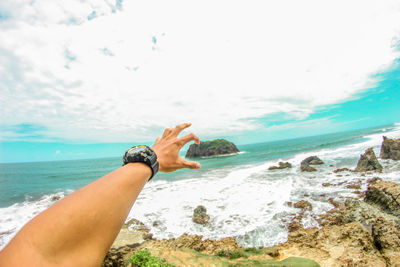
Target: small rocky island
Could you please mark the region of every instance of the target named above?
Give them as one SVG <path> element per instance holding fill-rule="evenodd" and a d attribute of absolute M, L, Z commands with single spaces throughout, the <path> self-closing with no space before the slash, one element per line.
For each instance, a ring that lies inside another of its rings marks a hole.
<path fill-rule="evenodd" d="M 225 155 L 229 154 L 238 153 L 239 151 L 235 144 L 224 139 L 217 139 L 215 140 L 202 142 L 199 144 L 191 144 L 186 154 L 186 158 L 204 157 L 208 157 L 221 155 Z"/>

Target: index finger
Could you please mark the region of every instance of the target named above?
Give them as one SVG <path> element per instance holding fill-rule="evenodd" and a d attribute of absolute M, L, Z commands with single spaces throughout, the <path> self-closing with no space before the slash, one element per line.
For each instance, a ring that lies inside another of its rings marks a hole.
<path fill-rule="evenodd" d="M 177 137 L 180 133 L 182 131 L 187 128 L 191 126 L 191 123 L 185 123 L 178 125 L 174 128 L 172 132 L 172 136 L 173 136 Z"/>
<path fill-rule="evenodd" d="M 182 147 L 187 143 L 191 141 L 195 141 L 196 144 L 199 144 L 200 143 L 199 136 L 198 138 L 195 134 L 191 133 L 187 135 L 178 139 L 180 146 Z"/>

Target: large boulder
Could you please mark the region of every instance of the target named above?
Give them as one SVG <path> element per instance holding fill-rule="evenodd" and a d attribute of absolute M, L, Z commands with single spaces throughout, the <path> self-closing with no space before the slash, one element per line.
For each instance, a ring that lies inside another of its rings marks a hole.
<path fill-rule="evenodd" d="M 320 165 L 325 163 L 318 157 L 316 156 L 311 156 L 309 157 L 308 157 L 301 162 L 301 165 Z"/>
<path fill-rule="evenodd" d="M 383 168 L 379 162 L 372 148 L 368 148 L 365 152 L 365 153 L 361 155 L 356 167 L 355 171 L 358 172 L 372 171 L 376 171 L 381 172 Z"/>
<path fill-rule="evenodd" d="M 385 159 L 387 159 L 400 160 L 400 139 L 391 139 L 384 136 L 383 135 L 383 140 L 380 152 L 380 158 Z"/>
<path fill-rule="evenodd" d="M 194 210 L 193 216 L 192 218 L 193 222 L 204 225 L 207 224 L 210 218 L 210 216 L 206 213 L 207 211 L 205 207 L 201 205 L 198 205 Z"/>
<path fill-rule="evenodd" d="M 311 156 L 309 157 L 308 157 L 301 162 L 300 168 L 302 172 L 311 172 L 318 171 L 313 167 L 309 165 L 317 165 L 324 164 L 324 163 L 321 159 L 316 156 Z"/>
<path fill-rule="evenodd" d="M 279 165 L 277 166 L 271 166 L 267 169 L 270 170 L 281 169 L 290 168 L 292 167 L 291 163 L 287 162 L 279 162 Z"/>
<path fill-rule="evenodd" d="M 239 152 L 239 151 L 235 144 L 224 139 L 217 139 L 215 140 L 202 142 L 199 144 L 191 144 L 186 154 L 186 158 L 205 157 L 215 156 L 222 155 L 231 154 Z"/>

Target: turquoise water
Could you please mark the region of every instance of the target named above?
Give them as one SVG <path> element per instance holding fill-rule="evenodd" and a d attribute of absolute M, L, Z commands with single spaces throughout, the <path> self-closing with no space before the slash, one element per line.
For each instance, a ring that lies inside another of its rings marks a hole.
<path fill-rule="evenodd" d="M 121 166 L 121 158 L 103 158 L 101 159 L 92 159 L 45 162 L 21 163 L 14 163 L 0 164 L 0 207 L 4 207 L 27 200 L 33 200 L 38 199 L 44 195 L 56 193 L 60 191 L 71 190 L 75 190 L 112 171 Z M 239 150 L 245 152 L 238 155 L 198 159 L 202 166 L 201 170 L 181 170 L 177 172 L 168 174 L 160 173 L 156 179 L 167 179 L 171 180 L 190 179 L 191 176 L 206 172 L 211 169 L 215 169 L 223 167 L 236 166 L 257 163 L 279 158 L 286 158 L 296 154 L 326 148 L 333 148 L 349 144 L 362 142 L 365 140 L 364 135 L 382 131 L 382 128 L 390 130 L 392 126 L 381 127 L 317 136 L 287 140 L 246 145 L 238 146 Z"/>
<path fill-rule="evenodd" d="M 343 167 L 354 168 L 362 152 L 371 146 L 378 156 L 383 134 L 395 138 L 400 138 L 400 124 L 304 138 L 238 146 L 241 152 L 236 155 L 197 159 L 203 167 L 198 170 L 182 170 L 172 173 L 160 173 L 145 186 L 135 203 L 128 217 L 140 220 L 148 227 L 155 238 L 166 238 L 177 237 L 186 232 L 192 234 L 202 235 L 206 238 L 218 239 L 233 235 L 241 246 L 270 246 L 286 240 L 287 234 L 286 226 L 299 211 L 285 203 L 306 200 L 313 205 L 312 213 L 304 214 L 302 223 L 306 227 L 319 226 L 315 216 L 333 208 L 328 199 L 343 201 L 348 197 L 356 197 L 353 189 L 347 188 L 350 184 L 359 183 L 362 191 L 366 189 L 368 179 L 378 175 L 373 172 L 362 177 L 355 173 L 345 173 L 338 175 L 332 170 Z M 0 248 L 4 246 L 23 225 L 37 214 L 51 205 L 60 198 L 121 166 L 121 158 L 105 158 L 66 161 L 0 164 Z M 385 170 L 378 176 L 384 179 L 399 182 L 400 174 L 400 161 L 380 160 Z M 317 173 L 300 173 L 300 161 L 311 155 L 317 155 L 326 163 L 317 167 Z M 198 205 L 205 206 L 211 218 L 209 224 L 203 227 L 193 223 L 191 219 L 194 208 Z M 269 171 L 268 167 L 276 164 L 281 160 L 288 161 L 294 166 L 290 169 Z M 324 187 L 325 183 L 336 184 L 331 187 Z M 153 226 L 154 221 L 158 221 L 157 226 Z"/>

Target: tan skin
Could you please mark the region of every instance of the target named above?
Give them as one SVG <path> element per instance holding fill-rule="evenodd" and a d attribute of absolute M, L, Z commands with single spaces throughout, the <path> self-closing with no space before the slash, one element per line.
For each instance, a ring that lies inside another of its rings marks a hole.
<path fill-rule="evenodd" d="M 100 266 L 106 254 L 120 230 L 130 210 L 141 190 L 152 174 L 151 169 L 143 163 L 130 163 L 106 175 L 65 197 L 41 213 L 26 224 L 0 253 L 0 266 L 74 266 Z M 166 129 L 162 137 L 158 137 L 152 148 L 157 155 L 159 163 L 159 170 L 163 172 L 170 172 L 183 168 L 199 169 L 201 165 L 196 162 L 186 161 L 178 155 L 181 148 L 190 141 L 200 142 L 198 137 L 192 134 L 179 138 L 180 132 L 192 124 L 185 123 L 170 129 Z"/>

